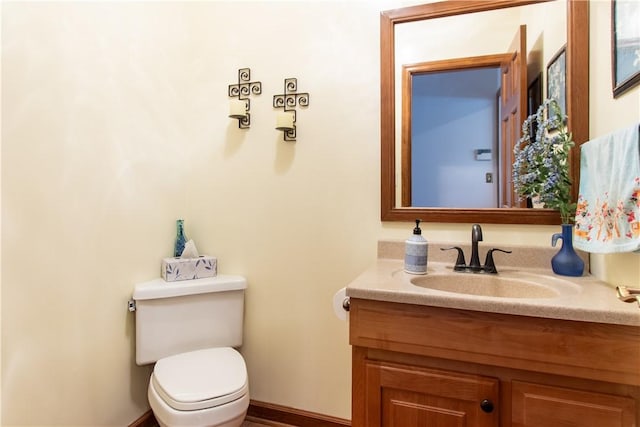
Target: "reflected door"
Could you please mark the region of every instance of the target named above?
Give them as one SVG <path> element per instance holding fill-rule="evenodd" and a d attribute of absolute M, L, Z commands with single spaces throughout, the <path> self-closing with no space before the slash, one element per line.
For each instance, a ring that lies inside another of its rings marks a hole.
<path fill-rule="evenodd" d="M 527 74 L 526 55 L 526 26 L 522 25 L 513 40 L 509 49 L 510 58 L 501 65 L 502 78 L 501 93 L 501 106 L 500 110 L 501 120 L 501 144 L 500 207 L 526 207 L 526 202 L 520 202 L 514 191 L 512 177 L 512 167 L 514 159 L 513 148 L 521 136 L 521 125 L 526 113 Z"/>

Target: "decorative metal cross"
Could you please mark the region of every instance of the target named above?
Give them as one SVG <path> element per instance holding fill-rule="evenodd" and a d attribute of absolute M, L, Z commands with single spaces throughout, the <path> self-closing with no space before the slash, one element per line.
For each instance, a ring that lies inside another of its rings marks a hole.
<path fill-rule="evenodd" d="M 242 118 L 238 119 L 238 126 L 242 129 L 250 128 L 250 100 L 249 95 L 252 94 L 257 95 L 261 94 L 261 82 L 250 82 L 250 75 L 251 72 L 249 68 L 243 68 L 238 70 L 238 84 L 228 85 L 228 97 L 236 97 L 240 100 L 245 101 L 246 109 L 246 115 Z"/>
<path fill-rule="evenodd" d="M 284 141 L 296 141 L 296 121 L 297 115 L 295 107 L 298 105 L 306 108 L 309 104 L 309 93 L 297 93 L 297 78 L 288 78 L 284 80 L 284 87 L 285 91 L 284 94 L 274 95 L 273 100 L 273 108 L 284 108 L 285 112 L 293 111 L 293 128 L 284 131 Z"/>

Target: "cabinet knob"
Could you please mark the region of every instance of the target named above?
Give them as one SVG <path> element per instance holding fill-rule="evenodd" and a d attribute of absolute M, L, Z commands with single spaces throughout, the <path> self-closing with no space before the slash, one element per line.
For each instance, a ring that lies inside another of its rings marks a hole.
<path fill-rule="evenodd" d="M 494 408 L 494 404 L 489 400 L 487 399 L 483 399 L 480 404 L 480 408 L 486 413 L 490 413 L 492 412 Z"/>

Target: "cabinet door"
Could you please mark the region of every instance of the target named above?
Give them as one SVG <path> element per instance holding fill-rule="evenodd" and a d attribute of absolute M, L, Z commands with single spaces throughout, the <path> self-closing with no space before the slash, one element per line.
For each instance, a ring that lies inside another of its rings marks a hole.
<path fill-rule="evenodd" d="M 498 379 L 409 366 L 378 362 L 367 362 L 366 369 L 365 405 L 366 420 L 364 424 L 368 427 L 380 426 L 391 427 L 488 427 L 498 426 Z"/>
<path fill-rule="evenodd" d="M 574 427 L 635 427 L 635 403 L 633 399 L 626 397 L 561 388 L 514 381 L 512 387 L 512 427 L 547 427 L 551 426 Z"/>

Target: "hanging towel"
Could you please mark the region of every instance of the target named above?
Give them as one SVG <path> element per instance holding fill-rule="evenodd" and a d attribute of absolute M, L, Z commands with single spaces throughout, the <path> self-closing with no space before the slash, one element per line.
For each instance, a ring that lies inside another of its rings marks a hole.
<path fill-rule="evenodd" d="M 574 240 L 574 247 L 588 252 L 600 253 L 632 252 L 640 249 L 640 125 L 636 124 L 587 142 L 581 146 L 580 186 L 576 214 L 576 224 Z"/>

